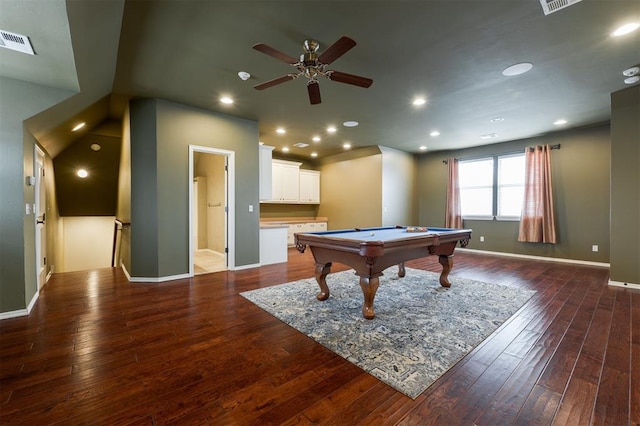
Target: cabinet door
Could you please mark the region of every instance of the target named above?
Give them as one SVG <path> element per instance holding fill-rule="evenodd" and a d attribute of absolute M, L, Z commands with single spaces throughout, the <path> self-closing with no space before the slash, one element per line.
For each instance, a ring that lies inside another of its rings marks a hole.
<path fill-rule="evenodd" d="M 300 176 L 300 202 L 305 203 L 320 203 L 320 172 L 314 171 L 300 170 L 299 174 Z"/>
<path fill-rule="evenodd" d="M 282 190 L 283 172 L 283 168 L 281 164 L 274 163 L 272 166 L 272 194 L 271 199 L 275 201 L 280 201 L 282 198 Z"/>
<path fill-rule="evenodd" d="M 299 170 L 297 166 L 282 165 L 281 176 L 281 186 L 282 190 L 280 196 L 281 194 L 281 200 L 284 201 L 297 202 L 299 195 Z"/>

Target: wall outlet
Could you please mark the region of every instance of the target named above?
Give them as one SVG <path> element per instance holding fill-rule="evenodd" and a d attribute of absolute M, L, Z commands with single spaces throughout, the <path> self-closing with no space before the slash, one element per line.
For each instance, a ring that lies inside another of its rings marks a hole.
<path fill-rule="evenodd" d="M 484 242 L 484 236 L 480 236 L 480 242 Z"/>
<path fill-rule="evenodd" d="M 598 248 L 599 249 L 598 245 L 592 245 L 592 252 L 598 252 Z"/>

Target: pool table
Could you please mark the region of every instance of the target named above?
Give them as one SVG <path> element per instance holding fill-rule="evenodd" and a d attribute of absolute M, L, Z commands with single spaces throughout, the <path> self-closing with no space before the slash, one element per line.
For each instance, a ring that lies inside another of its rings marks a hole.
<path fill-rule="evenodd" d="M 375 318 L 374 305 L 374 298 L 379 285 L 379 278 L 385 269 L 398 264 L 398 276 L 405 277 L 404 262 L 430 255 L 439 255 L 439 262 L 443 267 L 439 282 L 444 287 L 450 287 L 448 276 L 453 264 L 453 254 L 458 241 L 463 248 L 467 245 L 471 237 L 472 231 L 468 229 L 437 228 L 431 227 L 422 228 L 416 227 L 397 226 L 395 227 L 384 227 L 301 233 L 296 233 L 294 237 L 297 250 L 303 253 L 308 245 L 315 260 L 315 276 L 321 291 L 315 296 L 319 300 L 326 300 L 329 296 L 329 289 L 326 282 L 326 277 L 331 271 L 332 262 L 342 263 L 353 268 L 358 276 L 364 299 L 362 310 L 364 318 L 371 319 Z"/>

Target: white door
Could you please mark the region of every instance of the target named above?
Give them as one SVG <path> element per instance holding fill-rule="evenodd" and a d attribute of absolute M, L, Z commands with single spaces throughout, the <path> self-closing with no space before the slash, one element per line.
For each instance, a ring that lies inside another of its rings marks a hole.
<path fill-rule="evenodd" d="M 35 203 L 34 214 L 36 222 L 35 238 L 37 285 L 39 290 L 43 287 L 46 281 L 47 270 L 46 261 L 46 198 L 45 183 L 44 160 L 44 153 L 36 147 L 35 154 L 36 163 L 35 166 L 35 175 L 36 179 L 35 184 Z"/>

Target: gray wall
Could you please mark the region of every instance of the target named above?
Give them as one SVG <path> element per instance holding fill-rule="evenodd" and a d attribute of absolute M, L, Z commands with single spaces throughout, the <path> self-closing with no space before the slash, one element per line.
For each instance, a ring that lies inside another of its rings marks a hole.
<path fill-rule="evenodd" d="M 554 203 L 558 235 L 558 244 L 521 243 L 517 241 L 519 221 L 490 221 L 464 220 L 464 227 L 473 229 L 473 236 L 468 248 L 483 250 L 599 262 L 609 262 L 609 178 L 610 146 L 609 125 L 584 129 L 563 131 L 535 138 L 449 152 L 439 152 L 420 156 L 418 162 L 419 225 L 434 226 L 444 226 L 444 218 L 447 178 L 447 167 L 441 162 L 449 157 L 465 158 L 524 150 L 527 146 L 561 143 L 561 149 L 552 151 L 552 177 L 554 181 Z M 600 246 L 598 252 L 591 252 L 593 244 Z M 485 236 L 485 242 L 478 241 L 480 236 Z"/>
<path fill-rule="evenodd" d="M 640 284 L 640 87 L 636 86 L 612 94 L 611 99 L 612 110 L 611 117 L 611 250 L 610 275 L 611 280 L 626 283 Z"/>
<path fill-rule="evenodd" d="M 37 291 L 35 257 L 35 223 L 32 215 L 25 215 L 25 203 L 34 204 L 34 187 L 25 185 L 25 176 L 33 175 L 35 139 L 25 129 L 22 122 L 32 116 L 73 95 L 71 91 L 61 90 L 3 77 L 0 77 L 0 161 L 0 227 L 0 312 L 7 312 L 24 309 Z"/>
<path fill-rule="evenodd" d="M 235 265 L 239 266 L 259 263 L 258 135 L 258 122 L 236 118 L 162 100 L 149 99 L 134 101 L 130 105 L 131 165 L 131 262 L 129 271 L 132 277 L 165 277 L 189 273 L 189 222 L 188 189 L 191 182 L 188 169 L 190 144 L 226 150 L 235 152 Z M 247 211 L 249 204 L 254 206 L 254 212 Z"/>

